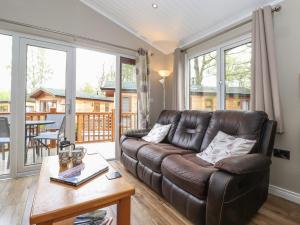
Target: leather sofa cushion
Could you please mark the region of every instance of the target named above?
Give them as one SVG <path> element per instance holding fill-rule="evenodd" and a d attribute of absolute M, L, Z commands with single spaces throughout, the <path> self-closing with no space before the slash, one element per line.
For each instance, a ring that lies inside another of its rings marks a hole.
<path fill-rule="evenodd" d="M 172 140 L 178 124 L 179 118 L 180 120 L 181 113 L 180 111 L 170 110 L 163 110 L 160 114 L 158 120 L 155 122 L 163 125 L 172 124 L 172 125 L 167 136 L 166 137 L 163 142 L 170 143 L 171 143 Z"/>
<path fill-rule="evenodd" d="M 268 118 L 267 113 L 258 111 L 253 112 L 247 111 L 238 111 L 222 110 L 214 112 L 211 119 L 208 127 L 205 134 L 201 147 L 201 151 L 207 148 L 210 143 L 219 131 L 221 131 L 227 134 L 238 137 L 253 140 L 257 140 L 258 144 L 259 142 L 260 134 L 264 124 Z M 254 147 L 252 152 L 256 152 L 257 148 L 257 145 Z"/>
<path fill-rule="evenodd" d="M 163 177 L 162 182 L 162 193 L 166 200 L 172 204 L 176 209 L 189 219 L 192 223 L 188 223 L 188 224 L 199 225 L 206 225 L 205 221 L 206 217 L 206 200 L 201 200 L 197 198 L 189 193 L 183 190 L 175 185 L 169 180 L 165 177 Z M 178 221 L 177 225 L 180 224 L 180 225 L 187 224 L 182 221 L 181 223 Z"/>
<path fill-rule="evenodd" d="M 132 158 L 137 159 L 137 154 L 140 149 L 144 146 L 148 145 L 149 143 L 140 139 L 130 138 L 128 138 L 121 143 L 121 148 L 123 152 Z"/>
<path fill-rule="evenodd" d="M 208 185 L 210 177 L 213 172 L 217 171 L 217 169 L 213 167 L 213 165 L 204 161 L 197 157 L 195 153 L 191 154 L 185 155 L 171 155 L 165 158 L 162 164 L 162 175 L 172 182 L 177 186 L 187 192 L 202 200 L 206 199 L 207 195 Z"/>
<path fill-rule="evenodd" d="M 161 164 L 164 158 L 169 155 L 174 154 L 187 154 L 191 153 L 191 151 L 185 150 L 177 147 L 170 144 L 164 143 L 160 143 L 158 144 L 153 144 L 147 145 L 143 147 L 139 150 L 137 155 L 138 161 L 155 172 L 160 173 L 161 171 Z"/>
<path fill-rule="evenodd" d="M 171 143 L 179 147 L 186 149 L 192 150 L 198 152 L 200 151 L 201 144 L 207 128 L 208 127 L 211 116 L 211 112 L 189 111 L 185 111 L 183 112 L 182 112 L 180 120 Z"/>
<path fill-rule="evenodd" d="M 137 160 L 132 158 L 126 154 L 122 153 L 124 154 L 121 154 L 121 161 L 128 171 L 130 171 L 133 175 L 137 177 L 137 166 L 138 162 Z"/>

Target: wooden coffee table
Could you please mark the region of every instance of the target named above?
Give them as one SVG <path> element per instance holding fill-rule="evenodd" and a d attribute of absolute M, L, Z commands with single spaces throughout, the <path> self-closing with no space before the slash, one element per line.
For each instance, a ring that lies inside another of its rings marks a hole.
<path fill-rule="evenodd" d="M 49 178 L 52 173 L 57 173 L 61 170 L 57 156 L 49 156 L 44 159 L 41 169 L 38 184 L 31 211 L 30 220 L 30 224 L 44 225 L 48 225 L 63 221 L 67 221 L 72 224 L 72 218 L 79 215 L 101 208 L 116 204 L 117 204 L 117 225 L 130 225 L 130 218 L 131 196 L 135 191 L 134 187 L 126 182 L 126 181 L 123 177 L 112 180 L 108 180 L 104 173 L 83 184 L 79 187 L 75 187 L 51 181 Z M 96 159 L 92 157 L 99 157 L 99 160 L 106 161 L 98 154 L 96 155 L 86 155 L 84 159 L 85 164 Z M 114 169 L 109 165 L 109 171 L 114 171 Z"/>

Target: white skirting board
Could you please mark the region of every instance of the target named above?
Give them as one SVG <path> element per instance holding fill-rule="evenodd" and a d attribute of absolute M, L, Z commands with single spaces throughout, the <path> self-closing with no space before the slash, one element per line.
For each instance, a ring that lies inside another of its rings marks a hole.
<path fill-rule="evenodd" d="M 300 193 L 298 193 L 285 189 L 272 185 L 269 185 L 269 194 L 273 194 L 274 195 L 285 199 L 295 203 L 300 204 Z"/>

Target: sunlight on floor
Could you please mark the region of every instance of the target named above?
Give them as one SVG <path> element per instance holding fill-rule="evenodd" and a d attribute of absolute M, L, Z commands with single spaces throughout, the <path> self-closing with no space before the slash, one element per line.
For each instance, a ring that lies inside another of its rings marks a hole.
<path fill-rule="evenodd" d="M 86 149 L 87 147 L 87 154 L 99 153 L 100 154 L 106 159 L 108 160 L 111 159 L 115 159 L 115 142 L 104 142 L 100 143 L 94 143 L 82 144 L 78 144 L 78 146 L 84 146 Z"/>

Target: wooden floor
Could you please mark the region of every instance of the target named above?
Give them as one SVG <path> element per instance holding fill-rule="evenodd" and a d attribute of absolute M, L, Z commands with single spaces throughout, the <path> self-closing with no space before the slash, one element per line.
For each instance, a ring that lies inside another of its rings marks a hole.
<path fill-rule="evenodd" d="M 112 165 L 121 172 L 123 176 L 127 178 L 128 182 L 132 183 L 136 188 L 136 193 L 132 200 L 132 225 L 189 225 L 190 223 L 182 216 L 178 213 L 162 198 L 148 188 L 134 177 L 127 172 L 119 162 L 111 162 Z M 29 177 L 12 180 L 0 181 L 0 225 L 28 225 L 30 210 L 35 188 L 37 177 Z M 258 213 L 248 225 L 300 225 L 300 205 L 295 204 L 280 198 L 270 195 L 267 201 Z M 110 214 L 115 215 L 115 207 L 111 207 Z"/>

